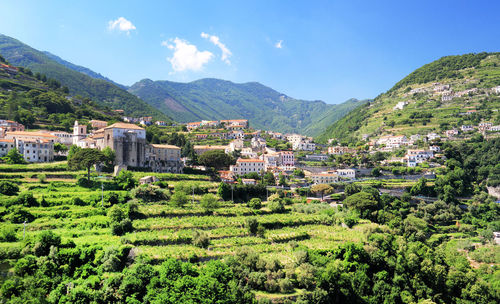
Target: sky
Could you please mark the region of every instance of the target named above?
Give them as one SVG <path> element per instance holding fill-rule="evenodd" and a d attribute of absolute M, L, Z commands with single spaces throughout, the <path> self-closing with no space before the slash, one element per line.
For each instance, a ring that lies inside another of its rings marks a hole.
<path fill-rule="evenodd" d="M 256 81 L 294 98 L 339 103 L 351 98 L 373 98 L 391 88 L 394 84 L 417 68 L 443 56 L 487 51 L 500 52 L 500 1 L 466 0 L 416 1 L 344 1 L 286 0 L 240 1 L 236 0 L 174 1 L 55 1 L 2 0 L 0 4 L 0 33 L 13 37 L 39 50 L 48 51 L 68 61 L 91 69 L 121 84 L 130 85 L 144 78 L 186 82 L 208 77 L 229 80 L 238 83 Z"/>

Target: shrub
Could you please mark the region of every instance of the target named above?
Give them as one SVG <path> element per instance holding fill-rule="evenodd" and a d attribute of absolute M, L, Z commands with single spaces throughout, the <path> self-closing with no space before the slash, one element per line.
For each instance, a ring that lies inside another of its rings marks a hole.
<path fill-rule="evenodd" d="M 107 204 L 112 206 L 113 205 L 120 203 L 120 197 L 118 193 L 114 192 L 110 192 L 106 194 L 105 199 L 105 200 Z"/>
<path fill-rule="evenodd" d="M 132 222 L 130 219 L 126 218 L 119 222 L 120 223 L 116 222 L 112 223 L 111 228 L 112 234 L 120 236 L 125 234 L 126 233 L 131 232 L 133 231 L 133 227 Z"/>
<path fill-rule="evenodd" d="M 73 197 L 71 200 L 71 204 L 73 205 L 82 206 L 86 205 L 85 201 L 83 200 L 79 197 Z"/>
<path fill-rule="evenodd" d="M 82 177 L 78 177 L 77 181 L 77 185 L 81 187 L 88 188 L 90 188 L 94 186 L 94 182 L 93 181 L 81 176 Z"/>
<path fill-rule="evenodd" d="M 252 198 L 248 203 L 248 207 L 257 210 L 262 208 L 262 202 L 260 198 Z"/>
<path fill-rule="evenodd" d="M 351 228 L 359 222 L 359 216 L 358 214 L 354 212 L 349 212 L 344 218 L 344 224 Z"/>
<path fill-rule="evenodd" d="M 8 209 L 9 213 L 8 217 L 12 223 L 15 223 L 19 224 L 24 222 L 24 221 L 28 222 L 32 222 L 35 218 L 30 212 L 20 206 L 14 206 Z"/>
<path fill-rule="evenodd" d="M 39 206 L 39 204 L 36 199 L 37 198 L 34 198 L 33 194 L 29 192 L 23 192 L 17 197 L 16 202 L 17 204 L 22 205 L 26 207 L 35 207 Z"/>
<path fill-rule="evenodd" d="M 184 192 L 175 190 L 177 191 L 172 195 L 172 196 L 170 200 L 171 204 L 176 207 L 180 207 L 181 208 L 187 204 L 189 200 L 187 195 Z"/>
<path fill-rule="evenodd" d="M 203 231 L 194 231 L 192 240 L 192 244 L 198 247 L 202 248 L 206 248 L 208 247 L 210 243 L 210 239 L 207 233 Z"/>
<path fill-rule="evenodd" d="M 133 188 L 137 185 L 137 180 L 133 178 L 133 175 L 131 171 L 123 170 L 115 177 L 115 180 L 121 189 L 125 190 L 129 190 Z"/>
<path fill-rule="evenodd" d="M 138 217 L 140 213 L 139 212 L 138 203 L 135 201 L 129 201 L 127 205 L 127 214 L 130 219 L 134 219 Z"/>
<path fill-rule="evenodd" d="M 281 200 L 274 200 L 268 203 L 268 208 L 272 211 L 270 212 L 277 213 L 283 213 L 285 210 L 285 208 Z"/>
<path fill-rule="evenodd" d="M 3 225 L 3 226 L 0 230 L 0 242 L 13 242 L 17 241 L 16 230 L 16 226 L 14 225 Z"/>
<path fill-rule="evenodd" d="M 35 256 L 44 256 L 48 255 L 52 246 L 57 247 L 61 246 L 61 238 L 60 236 L 55 234 L 51 231 L 42 231 L 38 236 L 34 246 L 33 248 Z"/>
<path fill-rule="evenodd" d="M 46 175 L 42 173 L 40 174 L 38 174 L 37 177 L 40 183 L 45 183 L 46 181 Z"/>
<path fill-rule="evenodd" d="M 5 195 L 10 196 L 16 195 L 19 191 L 19 187 L 15 184 L 11 182 L 7 181 L 0 181 L 0 193 Z"/>
<path fill-rule="evenodd" d="M 132 192 L 132 196 L 137 199 L 139 199 L 145 202 L 154 202 L 168 199 L 168 193 L 155 186 L 149 185 L 142 185 L 140 186 L 135 188 Z"/>
<path fill-rule="evenodd" d="M 285 278 L 280 280 L 279 281 L 279 288 L 281 293 L 289 293 L 293 292 L 294 288 L 292 283 L 290 279 Z"/>
<path fill-rule="evenodd" d="M 206 212 L 210 212 L 220 207 L 218 200 L 218 198 L 213 194 L 207 194 L 203 195 L 200 201 L 200 205 Z"/>
<path fill-rule="evenodd" d="M 125 213 L 121 207 L 117 205 L 114 205 L 109 209 L 108 214 L 107 214 L 111 221 L 116 223 L 120 222 L 126 218 Z"/>
<path fill-rule="evenodd" d="M 258 219 L 252 218 L 251 217 L 246 219 L 246 225 L 245 225 L 248 231 L 251 235 L 256 235 L 258 228 L 259 224 L 257 220 Z"/>

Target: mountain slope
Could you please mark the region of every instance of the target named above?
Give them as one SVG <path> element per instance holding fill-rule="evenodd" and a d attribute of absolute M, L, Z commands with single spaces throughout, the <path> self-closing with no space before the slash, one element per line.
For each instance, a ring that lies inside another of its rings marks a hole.
<path fill-rule="evenodd" d="M 317 135 L 323 126 L 330 124 L 359 104 L 350 100 L 347 104 L 335 105 L 327 104 L 322 101 L 307 101 L 291 98 L 257 82 L 238 84 L 228 81 L 213 79 L 203 79 L 188 83 L 179 83 L 167 81 L 155 81 L 144 79 L 131 86 L 129 91 L 178 121 L 183 122 L 202 120 L 211 120 L 237 118 L 249 119 L 250 123 L 253 127 L 288 132 L 299 132 L 309 135 Z"/>
<path fill-rule="evenodd" d="M 57 81 L 50 79 L 44 81 L 39 77 L 34 76 L 30 70 L 2 65 L 0 68 L 0 119 L 7 119 L 14 120 L 23 124 L 28 128 L 39 127 L 51 129 L 63 129 L 69 131 L 72 126 L 75 119 L 84 120 L 97 119 L 111 121 L 120 119 L 119 115 L 115 112 L 101 108 L 92 102 L 83 102 L 79 100 L 73 100 L 66 98 L 67 94 Z M 3 57 L 0 56 L 0 64 L 8 64 Z"/>
<path fill-rule="evenodd" d="M 393 88 L 377 97 L 373 102 L 357 108 L 327 128 L 324 133 L 319 136 L 319 140 L 325 141 L 330 138 L 335 138 L 345 142 L 355 142 L 361 139 L 363 134 L 373 137 L 388 134 L 402 134 L 406 135 L 419 134 L 423 135 L 429 132 L 440 132 L 466 124 L 476 125 L 482 121 L 500 125 L 500 96 L 492 88 L 500 85 L 500 53 L 480 53 L 455 56 L 447 56 L 419 68 L 397 83 Z"/>
<path fill-rule="evenodd" d="M 34 72 L 45 74 L 47 77 L 56 79 L 64 86 L 68 87 L 71 94 L 90 98 L 100 104 L 115 109 L 123 109 L 127 115 L 138 116 L 153 116 L 158 119 L 168 120 L 167 116 L 151 106 L 125 90 L 103 79 L 97 79 L 75 70 L 78 66 L 67 63 L 61 59 L 32 48 L 13 38 L 0 34 L 0 54 L 8 60 L 11 64 L 28 68 Z M 81 68 L 81 70 L 93 75 L 90 70 Z M 70 64 L 72 68 L 67 68 Z"/>

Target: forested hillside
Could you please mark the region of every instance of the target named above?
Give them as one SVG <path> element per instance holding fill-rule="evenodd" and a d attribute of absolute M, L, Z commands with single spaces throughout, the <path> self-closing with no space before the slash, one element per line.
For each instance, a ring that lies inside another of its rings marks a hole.
<path fill-rule="evenodd" d="M 179 83 L 167 81 L 154 81 L 145 79 L 130 87 L 129 91 L 178 121 L 185 122 L 201 120 L 210 120 L 240 118 L 248 119 L 251 125 L 256 128 L 273 130 L 285 132 L 298 132 L 309 135 L 318 135 L 325 126 L 329 125 L 365 101 L 350 100 L 344 103 L 336 105 L 327 104 L 322 101 L 308 101 L 294 99 L 256 82 L 238 84 L 228 81 L 216 79 L 203 79 L 188 83 Z"/>
<path fill-rule="evenodd" d="M 106 80 L 101 79 L 97 79 L 70 68 L 54 59 L 53 55 L 50 56 L 43 52 L 37 50 L 13 38 L 0 34 L 0 54 L 12 64 L 18 66 L 28 68 L 34 72 L 43 74 L 58 81 L 69 89 L 69 94 L 74 95 L 80 95 L 84 97 L 88 97 L 100 104 L 115 109 L 123 109 L 127 115 L 138 116 L 153 116 L 158 119 L 168 120 L 167 116 L 135 96 L 129 93 L 125 90 Z"/>
<path fill-rule="evenodd" d="M 380 95 L 372 102 L 356 109 L 326 129 L 319 139 L 325 141 L 330 138 L 336 138 L 348 142 L 356 142 L 364 135 L 371 137 L 386 134 L 426 134 L 430 132 L 439 132 L 469 124 L 476 125 L 481 122 L 490 122 L 495 125 L 500 124 L 500 97 L 497 91 L 493 88 L 500 85 L 500 53 L 481 53 L 456 56 L 448 56 L 421 67 L 400 81 L 386 93 Z"/>
<path fill-rule="evenodd" d="M 7 119 L 14 120 L 25 125 L 27 128 L 40 127 L 42 126 L 51 129 L 60 129 L 69 131 L 73 124 L 74 120 L 83 118 L 87 119 L 116 120 L 121 119 L 118 115 L 110 109 L 105 107 L 99 106 L 90 99 L 77 96 L 71 98 L 67 98 L 68 89 L 64 87 L 55 79 L 48 78 L 44 75 L 37 73 L 33 74 L 31 70 L 22 67 L 18 68 L 13 67 L 11 68 L 0 68 L 0 119 Z M 7 60 L 0 56 L 0 64 L 8 64 Z"/>

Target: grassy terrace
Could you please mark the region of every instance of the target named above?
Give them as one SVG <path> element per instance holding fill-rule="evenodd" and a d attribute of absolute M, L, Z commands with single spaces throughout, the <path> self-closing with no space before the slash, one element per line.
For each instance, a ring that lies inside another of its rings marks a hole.
<path fill-rule="evenodd" d="M 363 221 L 352 228 L 345 228 L 332 222 L 331 217 L 321 212 L 306 214 L 293 211 L 294 205 L 286 206 L 287 212 L 281 214 L 271 213 L 265 203 L 261 210 L 254 210 L 243 204 L 235 204 L 231 202 L 222 202 L 220 208 L 208 215 L 199 205 L 200 195 L 189 196 L 189 203 L 183 208 L 172 207 L 168 201 L 139 205 L 140 216 L 133 221 L 134 232 L 119 237 L 111 234 L 110 221 L 107 215 L 109 206 L 100 207 L 101 191 L 100 187 L 86 188 L 76 185 L 76 178 L 86 172 L 67 171 L 64 162 L 50 164 L 18 165 L 0 165 L 0 180 L 14 181 L 19 185 L 21 192 L 28 191 L 39 200 L 43 199 L 48 203 L 48 207 L 30 207 L 29 211 L 36 218 L 26 226 L 26 239 L 33 238 L 46 229 L 62 236 L 63 241 L 71 240 L 78 245 L 100 245 L 104 247 L 130 244 L 136 247 L 139 255 L 144 255 L 159 262 L 171 256 L 182 259 L 188 259 L 194 256 L 204 259 L 219 258 L 233 254 L 239 247 L 248 246 L 265 257 L 275 257 L 285 262 L 292 258 L 292 248 L 299 245 L 320 249 L 331 249 L 346 241 L 365 241 L 366 232 L 375 229 L 378 225 Z M 181 183 L 187 190 L 194 186 L 208 192 L 216 192 L 218 184 L 210 181 L 208 177 L 198 175 L 154 174 L 167 183 L 172 192 Z M 0 243 L 0 249 L 17 250 L 23 246 L 23 224 L 1 224 L 4 225 L 16 225 L 18 241 Z M 263 236 L 251 236 L 245 226 L 246 221 L 250 217 L 257 219 L 267 230 Z M 210 246 L 205 249 L 191 245 L 194 231 L 205 231 L 210 239 Z M 72 204 L 74 198 L 96 202 L 90 205 L 80 206 Z M 112 191 L 122 196 L 127 195 L 127 191 L 111 190 L 104 190 L 104 198 Z M 133 176 L 137 179 L 152 173 L 135 172 Z M 0 200 L 8 200 L 12 197 L 0 196 Z M 0 212 L 6 212 L 6 207 L 0 207 Z M 44 181 L 39 177 L 45 174 Z"/>

